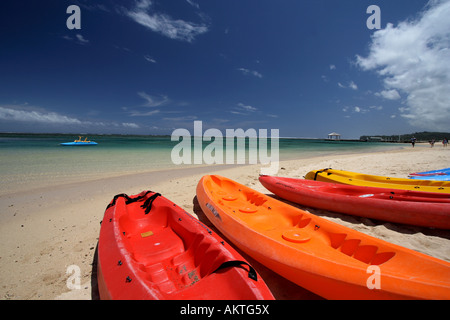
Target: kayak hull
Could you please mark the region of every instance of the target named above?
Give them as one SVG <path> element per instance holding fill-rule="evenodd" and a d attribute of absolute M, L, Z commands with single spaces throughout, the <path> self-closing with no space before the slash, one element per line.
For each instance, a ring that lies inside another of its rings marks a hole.
<path fill-rule="evenodd" d="M 450 194 L 393 189 L 354 186 L 325 182 L 300 179 L 265 176 L 260 176 L 259 180 L 263 186 L 276 195 L 289 201 L 310 207 L 379 220 L 412 225 L 445 229 L 450 229 Z"/>
<path fill-rule="evenodd" d="M 223 234 L 239 248 L 277 273 L 302 287 L 328 299 L 450 299 L 450 263 L 377 239 L 309 213 L 272 198 L 224 177 L 214 176 L 203 176 L 197 187 L 197 198 L 204 213 Z"/>
<path fill-rule="evenodd" d="M 246 299 L 250 300 L 273 299 L 273 296 L 263 280 L 249 264 L 231 247 L 221 238 L 196 219 L 164 197 L 149 191 L 145 191 L 136 196 L 119 195 L 115 197 L 107 208 L 101 226 L 98 248 L 97 265 L 99 294 L 101 299 L 128 300 L 205 300 Z"/>
<path fill-rule="evenodd" d="M 397 178 L 364 174 L 341 170 L 329 169 L 324 169 L 320 170 L 314 170 L 307 173 L 304 179 L 318 181 L 331 182 L 349 185 L 372 187 L 388 188 L 406 190 L 411 190 L 429 192 L 450 193 L 450 182 L 444 181 L 417 180 Z"/>

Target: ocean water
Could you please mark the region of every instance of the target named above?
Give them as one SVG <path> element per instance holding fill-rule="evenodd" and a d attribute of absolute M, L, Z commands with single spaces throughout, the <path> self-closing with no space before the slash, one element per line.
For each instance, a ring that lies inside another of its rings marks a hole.
<path fill-rule="evenodd" d="M 32 134 L 0 134 L 0 175 L 1 183 L 0 190 L 2 194 L 18 191 L 24 188 L 37 187 L 67 182 L 74 182 L 116 175 L 196 165 L 206 165 L 201 152 L 199 157 L 195 158 L 194 139 L 171 141 L 171 136 L 143 136 L 97 135 L 89 136 L 87 139 L 98 142 L 97 146 L 69 147 L 60 146 L 60 143 L 72 141 L 79 137 L 70 135 Z M 403 146 L 397 144 L 375 143 L 347 141 L 332 141 L 307 139 L 279 138 L 279 161 L 318 156 L 363 152 L 394 149 Z M 225 140 L 202 141 L 196 137 L 202 145 L 204 152 L 214 158 L 219 164 L 222 152 L 222 163 L 233 164 L 240 162 L 249 163 L 249 153 L 255 154 L 259 152 L 258 146 L 254 149 L 247 138 L 244 145 L 239 146 L 236 138 L 233 144 L 234 148 L 228 148 Z M 270 139 L 267 143 L 268 151 L 263 153 L 269 159 L 274 159 L 271 148 Z M 175 148 L 175 157 L 186 160 L 182 164 L 178 165 L 173 162 L 172 152 Z M 226 154 L 227 150 L 235 155 L 232 163 L 227 163 Z M 190 142 L 191 150 L 187 147 Z M 214 151 L 213 145 L 217 147 Z"/>

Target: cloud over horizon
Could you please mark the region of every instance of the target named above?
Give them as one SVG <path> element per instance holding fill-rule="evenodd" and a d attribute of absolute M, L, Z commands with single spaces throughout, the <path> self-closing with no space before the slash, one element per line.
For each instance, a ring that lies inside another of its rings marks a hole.
<path fill-rule="evenodd" d="M 404 107 L 399 108 L 402 117 L 406 118 L 411 125 L 428 130 L 448 130 L 450 118 L 450 24 L 450 0 L 431 0 L 418 18 L 401 22 L 396 26 L 390 23 L 384 28 L 373 33 L 369 49 L 368 57 L 356 56 L 356 63 L 365 71 L 375 71 L 382 78 L 385 89 L 379 95 L 387 99 L 396 100 L 405 95 Z"/>
<path fill-rule="evenodd" d="M 54 123 L 61 124 L 83 124 L 79 119 L 73 118 L 66 116 L 53 112 L 46 112 L 35 110 L 29 110 L 17 107 L 18 106 L 0 106 L 0 119 L 3 120 L 13 121 L 32 122 L 37 122 L 50 124 Z"/>
<path fill-rule="evenodd" d="M 8 105 L 0 106 L 0 121 L 4 121 L 8 124 L 18 128 L 17 124 L 25 125 L 24 128 L 31 123 L 39 124 L 48 130 L 58 128 L 70 128 L 74 130 L 80 130 L 103 128 L 110 127 L 119 128 L 121 127 L 135 129 L 140 128 L 139 124 L 127 122 L 120 123 L 105 121 L 96 121 L 82 120 L 55 112 L 47 111 L 41 108 L 25 106 Z"/>

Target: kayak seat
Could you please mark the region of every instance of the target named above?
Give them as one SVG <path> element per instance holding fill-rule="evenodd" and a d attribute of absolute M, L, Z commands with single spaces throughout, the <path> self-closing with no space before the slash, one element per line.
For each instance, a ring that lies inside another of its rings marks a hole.
<path fill-rule="evenodd" d="M 119 227 L 121 232 L 125 232 L 126 236 L 131 236 L 145 232 L 149 230 L 155 230 L 167 228 L 168 224 L 168 211 L 171 209 L 166 207 L 162 207 L 160 208 L 156 208 L 146 215 L 140 210 L 126 210 L 129 211 L 119 217 Z"/>
<path fill-rule="evenodd" d="M 203 235 L 196 235 L 191 244 L 188 244 L 187 250 L 175 256 L 171 261 L 172 264 L 176 273 L 181 279 L 181 281 L 185 286 L 189 286 L 196 282 L 197 282 L 211 274 L 215 270 L 225 261 L 229 260 L 223 252 L 213 246 L 211 242 Z"/>
<path fill-rule="evenodd" d="M 168 220 L 168 212 L 170 208 L 163 206 L 159 208 L 155 207 L 149 214 L 131 210 L 119 218 L 119 229 L 123 236 L 124 242 L 133 258 L 141 264 L 146 265 L 167 259 L 184 251 L 184 242 L 176 232 L 171 227 Z"/>
<path fill-rule="evenodd" d="M 212 249 L 211 243 L 206 240 L 204 235 L 196 235 L 191 239 L 183 239 L 188 241 L 184 243 L 189 247 L 186 250 L 175 254 L 172 251 L 168 258 L 159 263 L 154 263 L 145 267 L 145 271 L 148 275 L 146 279 L 154 284 L 162 291 L 169 294 L 174 291 L 188 287 L 199 281 L 213 271 L 212 269 L 221 264 L 220 255 L 221 251 Z M 186 243 L 190 241 L 192 243 Z"/>
<path fill-rule="evenodd" d="M 216 200 L 221 204 L 229 208 L 234 212 L 238 211 L 244 213 L 254 213 L 258 211 L 258 207 L 253 204 L 248 202 L 243 199 L 241 199 L 234 195 L 230 194 L 227 194 L 221 193 L 217 195 Z"/>
<path fill-rule="evenodd" d="M 219 190 L 223 190 L 227 192 L 230 191 L 231 194 L 235 189 L 236 191 L 236 185 L 234 182 L 227 180 L 223 180 L 218 177 L 214 175 L 211 175 L 211 180 L 213 181 L 208 181 L 208 185 L 211 186 L 211 184 L 215 184 L 216 186 L 211 189 Z"/>
<path fill-rule="evenodd" d="M 147 276 L 146 279 L 158 287 L 161 292 L 170 293 L 176 291 L 176 286 L 174 282 L 171 278 L 167 269 L 163 263 L 158 263 L 147 267 L 146 272 Z"/>
<path fill-rule="evenodd" d="M 172 264 L 176 267 L 178 274 L 183 274 L 195 268 L 195 264 L 194 260 L 195 252 L 205 236 L 201 235 L 196 235 L 192 243 L 188 243 L 185 241 L 186 250 L 183 252 L 173 257 Z"/>
<path fill-rule="evenodd" d="M 128 239 L 132 249 L 133 256 L 136 261 L 145 265 L 149 263 L 153 263 L 156 261 L 162 261 L 180 253 L 184 251 L 183 246 L 183 242 L 175 232 L 169 227 L 154 231 L 152 236 L 142 237 L 141 234 L 128 237 Z"/>

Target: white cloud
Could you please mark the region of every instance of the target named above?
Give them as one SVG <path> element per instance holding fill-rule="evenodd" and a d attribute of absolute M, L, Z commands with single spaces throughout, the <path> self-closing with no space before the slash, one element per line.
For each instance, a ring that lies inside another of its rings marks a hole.
<path fill-rule="evenodd" d="M 85 45 L 89 43 L 89 40 L 85 39 L 81 34 L 76 34 L 74 38 L 71 37 L 66 35 L 62 37 L 62 38 L 66 40 L 75 42 L 76 43 L 81 45 Z"/>
<path fill-rule="evenodd" d="M 185 121 L 193 121 L 198 119 L 198 117 L 196 116 L 183 116 L 181 117 L 169 117 L 163 118 L 163 120 L 168 121 L 174 122 Z"/>
<path fill-rule="evenodd" d="M 89 40 L 85 39 L 82 35 L 78 34 L 76 34 L 76 37 L 79 43 L 81 44 L 85 44 L 89 43 Z"/>
<path fill-rule="evenodd" d="M 190 5 L 198 9 L 200 9 L 200 8 L 199 4 L 191 0 L 186 0 Z"/>
<path fill-rule="evenodd" d="M 362 114 L 368 113 L 372 111 L 379 111 L 383 109 L 383 107 L 381 106 L 374 106 L 364 107 L 356 106 L 352 107 L 348 106 L 344 106 L 342 110 L 344 112 L 348 112 Z"/>
<path fill-rule="evenodd" d="M 174 19 L 168 15 L 156 12 L 152 12 L 152 2 L 148 0 L 140 0 L 132 10 L 125 10 L 125 15 L 127 16 L 136 22 L 153 31 L 161 34 L 171 39 L 192 42 L 197 36 L 207 32 L 209 28 L 203 24 L 197 24 L 179 19 Z"/>
<path fill-rule="evenodd" d="M 138 124 L 134 123 L 122 123 L 121 125 L 126 128 L 137 129 L 141 127 Z"/>
<path fill-rule="evenodd" d="M 359 113 L 364 114 L 370 112 L 372 108 L 373 109 L 377 107 L 362 108 L 364 107 L 355 106 L 353 110 L 355 113 Z"/>
<path fill-rule="evenodd" d="M 83 123 L 78 119 L 70 117 L 53 112 L 37 111 L 39 110 L 22 109 L 16 106 L 0 106 L 0 119 L 5 120 L 11 121 L 30 122 L 52 124 L 79 125 Z"/>
<path fill-rule="evenodd" d="M 143 105 L 143 106 L 148 107 L 157 107 L 165 104 L 170 101 L 169 100 L 167 96 L 161 96 L 159 97 L 150 95 L 144 92 L 138 92 L 138 95 L 146 101 Z"/>
<path fill-rule="evenodd" d="M 144 59 L 149 62 L 153 63 L 157 63 L 157 61 L 150 56 L 148 55 L 144 55 Z"/>
<path fill-rule="evenodd" d="M 136 7 L 142 10 L 146 10 L 146 9 L 150 8 L 151 4 L 152 6 L 152 1 L 150 0 L 140 0 L 142 1 L 137 1 L 136 3 Z"/>
<path fill-rule="evenodd" d="M 358 90 L 358 86 L 352 81 L 349 83 L 349 88 L 350 88 L 354 90 Z"/>
<path fill-rule="evenodd" d="M 240 108 L 245 111 L 254 112 L 258 110 L 258 109 L 252 106 L 243 104 L 244 103 L 238 103 L 239 108 Z"/>
<path fill-rule="evenodd" d="M 150 111 L 146 108 L 153 108 L 160 107 L 167 104 L 170 100 L 166 95 L 157 96 L 148 94 L 142 91 L 137 93 L 139 97 L 141 97 L 145 102 L 139 106 L 131 108 L 124 107 L 122 109 L 128 112 L 129 116 L 136 117 L 153 116 L 160 113 L 162 110 L 156 109 Z"/>
<path fill-rule="evenodd" d="M 238 68 L 238 70 L 242 72 L 245 75 L 250 75 L 254 76 L 258 78 L 262 78 L 263 77 L 262 74 L 256 71 L 247 69 L 245 68 Z"/>
<path fill-rule="evenodd" d="M 375 95 L 380 96 L 386 99 L 391 100 L 397 100 L 401 98 L 401 97 L 397 90 L 393 89 L 391 90 L 384 90 L 378 93 L 375 93 Z"/>
<path fill-rule="evenodd" d="M 330 70 L 335 70 L 336 68 L 337 67 L 333 64 L 332 63 L 329 67 Z"/>
<path fill-rule="evenodd" d="M 343 85 L 341 82 L 338 82 L 338 86 L 341 88 L 349 88 L 353 90 L 358 90 L 358 86 L 352 81 L 350 81 L 348 85 L 348 86 Z"/>
<path fill-rule="evenodd" d="M 356 62 L 364 70 L 374 70 L 382 77 L 387 90 L 383 91 L 385 96 L 396 97 L 394 90 L 406 95 L 406 107 L 401 109 L 402 116 L 408 120 L 410 124 L 424 129 L 447 130 L 450 119 L 450 21 L 450 0 L 431 0 L 417 19 L 400 22 L 397 26 L 389 23 L 385 29 L 376 31 L 373 35 L 370 45 L 370 51 L 367 57 L 356 56 Z"/>
<path fill-rule="evenodd" d="M 38 127 L 53 128 L 64 128 L 81 129 L 91 128 L 95 130 L 99 128 L 121 127 L 129 129 L 136 129 L 141 127 L 135 123 L 120 123 L 108 121 L 95 121 L 81 120 L 77 118 L 68 116 L 54 112 L 50 112 L 42 108 L 30 106 L 7 105 L 5 106 L 0 106 L 0 119 L 10 124 L 26 124 L 28 126 L 38 125 Z"/>
<path fill-rule="evenodd" d="M 147 111 L 142 111 L 132 110 L 129 115 L 135 117 L 152 116 L 156 114 L 160 113 L 160 110 L 156 109 L 157 110 Z"/>
<path fill-rule="evenodd" d="M 236 108 L 235 106 L 231 111 L 230 109 L 230 113 L 240 115 L 248 115 L 254 112 L 258 111 L 259 110 L 255 107 L 248 105 L 246 105 L 242 103 L 238 103 Z"/>

